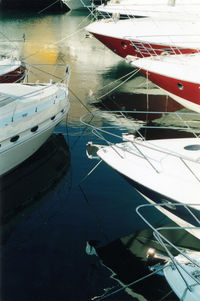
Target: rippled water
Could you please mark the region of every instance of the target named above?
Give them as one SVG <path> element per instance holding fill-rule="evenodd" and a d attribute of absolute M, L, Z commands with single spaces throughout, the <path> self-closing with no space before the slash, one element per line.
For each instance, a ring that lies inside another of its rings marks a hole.
<path fill-rule="evenodd" d="M 2 224 L 1 229 L 1 300 L 12 301 L 32 301 L 90 300 L 107 292 L 111 287 L 113 291 L 149 273 L 146 261 L 146 250 L 152 246 L 157 246 L 151 232 L 137 215 L 134 209 L 139 205 L 145 203 L 144 199 L 123 179 L 105 164 L 101 164 L 88 178 L 87 174 L 97 162 L 87 159 L 85 147 L 88 141 L 93 140 L 93 134 L 79 121 L 82 115 L 94 110 L 143 109 L 161 111 L 182 109 L 138 74 L 122 85 L 122 80 L 115 81 L 133 70 L 123 60 L 104 47 L 100 42 L 87 37 L 84 28 L 91 20 L 87 12 L 74 12 L 59 14 L 31 14 L 19 12 L 1 12 L 0 29 L 3 40 L 5 35 L 11 40 L 20 39 L 25 33 L 26 41 L 21 51 L 19 43 L 7 47 L 9 43 L 1 43 L 1 51 L 20 52 L 29 69 L 28 81 L 49 81 L 50 77 L 56 80 L 65 76 L 65 66 L 54 69 L 56 64 L 70 65 L 71 75 L 69 87 L 71 103 L 69 114 L 57 128 L 56 132 L 40 151 L 9 175 L 1 179 Z M 165 281 L 157 275 L 137 285 L 110 296 L 107 300 L 161 300 L 170 290 Z M 168 219 L 155 210 L 146 213 L 151 222 L 158 226 L 171 223 Z M 175 243 L 196 247 L 197 241 L 185 233 L 176 236 Z M 120 119 L 114 115 L 103 113 L 98 122 L 104 125 L 110 124 L 110 119 L 120 126 Z M 164 300 L 176 300 L 175 295 L 171 294 Z M 107 92 L 120 84 L 119 88 L 111 93 Z M 147 99 L 146 92 L 147 85 L 150 90 Z M 95 247 L 96 251 L 89 246 L 88 242 Z M 50 76 L 51 72 L 56 77 Z"/>

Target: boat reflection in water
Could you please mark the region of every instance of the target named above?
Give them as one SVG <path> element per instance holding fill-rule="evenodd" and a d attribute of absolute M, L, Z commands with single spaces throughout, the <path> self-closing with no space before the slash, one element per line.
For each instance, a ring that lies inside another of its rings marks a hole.
<path fill-rule="evenodd" d="M 42 196 L 65 175 L 70 166 L 70 154 L 68 146 L 63 135 L 59 134 L 53 134 L 37 152 L 9 173 L 1 177 L 0 194 L 1 196 L 0 201 L 1 211 L 0 222 L 1 242 L 3 243 L 7 240 L 9 235 L 18 223 L 29 216 L 32 211 L 36 210 L 37 207 L 41 205 L 40 201 Z"/>

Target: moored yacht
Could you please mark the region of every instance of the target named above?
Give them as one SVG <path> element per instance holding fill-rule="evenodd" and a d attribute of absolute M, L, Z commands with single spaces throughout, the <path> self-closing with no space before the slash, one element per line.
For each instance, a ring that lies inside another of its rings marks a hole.
<path fill-rule="evenodd" d="M 21 163 L 37 151 L 53 132 L 57 124 L 62 120 L 69 109 L 69 100 L 68 89 L 65 83 L 53 83 L 38 84 L 19 84 L 21 83 L 3 84 L 0 85 L 0 175 L 3 175 Z"/>
<path fill-rule="evenodd" d="M 128 55 L 139 57 L 143 57 L 168 53 L 173 54 L 181 54 L 199 52 L 200 46 L 200 23 L 198 19 L 192 20 L 185 19 L 180 21 L 173 19 L 169 20 L 160 18 L 142 18 L 122 20 L 118 20 L 112 19 L 104 19 L 96 21 L 87 26 L 86 30 L 115 53 L 124 58 Z"/>

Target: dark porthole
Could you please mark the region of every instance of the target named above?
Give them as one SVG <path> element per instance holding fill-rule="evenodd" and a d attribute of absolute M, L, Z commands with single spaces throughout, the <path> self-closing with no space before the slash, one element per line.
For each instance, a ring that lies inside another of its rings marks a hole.
<path fill-rule="evenodd" d="M 184 147 L 185 150 L 196 151 L 200 150 L 200 145 L 198 144 L 194 144 L 196 145 L 188 145 Z"/>
<path fill-rule="evenodd" d="M 34 132 L 38 130 L 38 126 L 33 126 L 35 127 L 31 128 L 31 132 Z"/>
<path fill-rule="evenodd" d="M 21 136 L 17 135 L 15 136 L 13 136 L 10 140 L 10 142 L 16 142 L 19 138 Z"/>
<path fill-rule="evenodd" d="M 127 47 L 127 44 L 123 41 L 122 40 L 121 44 L 124 49 L 128 48 Z"/>
<path fill-rule="evenodd" d="M 62 109 L 61 112 L 62 114 L 64 111 L 64 109 Z"/>
<path fill-rule="evenodd" d="M 185 89 L 184 88 L 184 87 L 181 83 L 177 83 L 178 88 L 181 90 Z"/>
<path fill-rule="evenodd" d="M 55 115 L 51 117 L 51 120 L 54 120 L 55 119 Z"/>

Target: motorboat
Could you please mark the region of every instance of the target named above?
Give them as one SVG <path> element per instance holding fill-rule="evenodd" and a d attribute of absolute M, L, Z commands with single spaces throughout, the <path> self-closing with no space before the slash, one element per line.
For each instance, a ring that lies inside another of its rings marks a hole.
<path fill-rule="evenodd" d="M 26 75 L 26 69 L 24 64 L 18 59 L 2 56 L 0 60 L 0 83 L 7 83 L 18 82 L 24 79 Z"/>
<path fill-rule="evenodd" d="M 142 74 L 149 78 L 148 79 L 168 93 L 168 95 L 185 107 L 196 112 L 200 112 L 200 92 L 199 87 L 200 83 L 199 79 L 200 75 L 199 71 L 200 69 L 200 53 L 195 54 L 179 55 L 170 56 L 172 55 L 154 56 L 147 58 L 136 59 L 132 57 L 127 57 L 127 61 L 134 67 L 138 68 Z"/>
<path fill-rule="evenodd" d="M 66 83 L 62 82 L 51 82 L 42 84 L 32 83 L 25 84 L 23 83 L 1 84 L 0 87 L 0 175 L 3 175 L 17 166 L 37 151 L 51 135 L 56 127 L 68 112 L 70 104 L 68 90 Z"/>
<path fill-rule="evenodd" d="M 149 207 L 149 205 L 141 205 L 136 208 L 136 211 L 142 219 L 153 230 L 153 234 L 159 244 L 162 248 L 162 253 L 160 254 L 155 250 L 157 249 L 149 248 L 147 251 L 147 257 L 151 257 L 150 258 L 152 262 L 156 260 L 159 262 L 149 266 L 151 271 L 158 271 L 157 274 L 164 277 L 172 290 L 177 296 L 181 301 L 198 301 L 200 298 L 200 252 L 198 243 L 197 239 L 197 244 L 195 250 L 181 247 L 174 244 L 169 239 L 163 232 L 168 233 L 175 234 L 179 232 L 185 232 L 186 228 L 173 226 L 169 227 L 163 227 L 155 228 L 145 217 L 142 211 L 145 207 Z M 198 232 L 200 232 L 200 223 L 198 227 L 192 227 Z"/>
<path fill-rule="evenodd" d="M 131 0 L 133 1 L 127 0 L 116 1 L 108 1 L 106 5 L 104 4 L 97 7 L 96 10 L 100 18 L 101 17 L 110 17 L 117 14 L 119 18 L 138 17 L 153 17 L 162 16 L 162 18 L 170 18 L 170 19 L 174 18 L 178 19 L 183 18 L 194 18 L 199 16 L 200 10 L 199 1 L 159 1 L 155 0 L 143 1 Z"/>
<path fill-rule="evenodd" d="M 200 160 L 200 139 L 198 135 L 199 132 L 197 120 L 200 114 L 194 113 L 172 112 L 160 114 L 162 115 L 162 122 L 157 129 L 159 134 L 146 139 L 144 134 L 147 130 L 154 132 L 158 121 L 150 122 L 150 124 L 142 124 L 137 128 L 132 120 L 128 120 L 132 126 L 132 133 L 125 134 L 123 129 L 117 135 L 113 127 L 109 130 L 109 127 L 97 127 L 87 122 L 87 114 L 81 119 L 84 124 L 91 128 L 93 132 L 98 138 L 98 143 L 88 142 L 86 149 L 88 157 L 99 159 L 107 164 L 115 170 L 121 175 L 143 196 L 150 202 L 155 203 L 167 203 L 165 209 L 175 218 L 177 223 L 181 225 L 198 226 L 200 223 L 200 211 L 198 207 L 199 201 L 198 193 L 200 184 Z M 177 126 L 171 124 L 177 124 L 179 129 L 177 133 L 170 137 L 165 139 L 166 129 L 174 130 Z M 191 121 L 191 125 L 197 122 L 197 127 L 195 131 L 189 127 L 190 116 L 196 116 Z M 127 112 L 119 111 L 118 115 L 127 119 L 131 112 Z M 170 125 L 165 128 L 166 121 L 166 117 L 170 118 Z M 188 134 L 179 138 L 178 133 L 186 131 L 184 132 Z M 99 112 L 93 112 L 94 121 Z M 138 112 L 132 112 L 136 117 Z M 159 114 L 154 112 L 149 112 L 149 114 Z M 142 111 L 137 115 L 146 113 Z M 99 140 L 104 142 L 99 144 Z M 189 210 L 192 214 L 188 214 Z M 182 206 L 176 205 L 181 204 Z"/>
<path fill-rule="evenodd" d="M 92 35 L 115 53 L 124 58 L 129 55 L 140 57 L 146 57 L 154 55 L 162 55 L 168 53 L 172 55 L 177 54 L 194 53 L 199 52 L 200 46 L 200 24 L 199 19 L 191 20 L 186 19 L 182 20 L 155 18 L 138 18 L 123 20 L 112 18 L 107 19 L 103 19 L 90 23 L 85 29 Z"/>

